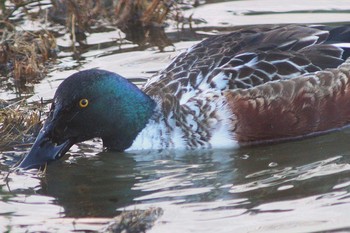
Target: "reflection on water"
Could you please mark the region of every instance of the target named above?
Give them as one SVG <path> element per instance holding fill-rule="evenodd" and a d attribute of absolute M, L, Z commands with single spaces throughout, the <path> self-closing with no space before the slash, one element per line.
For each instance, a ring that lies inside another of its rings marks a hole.
<path fill-rule="evenodd" d="M 138 195 L 139 192 L 131 190 L 135 182 L 135 175 L 133 171 L 135 164 L 134 160 L 126 156 L 119 156 L 115 154 L 103 153 L 97 157 L 99 158 L 82 159 L 76 164 L 72 164 L 68 166 L 62 164 L 54 165 L 48 169 L 46 176 L 40 180 L 40 187 L 37 191 L 38 194 L 55 197 L 55 204 L 64 207 L 64 216 L 69 217 L 111 217 L 116 215 L 116 209 L 124 207 L 125 203 L 132 202 L 133 197 Z M 108 165 L 114 160 L 113 166 Z M 121 158 L 116 159 L 117 156 Z"/>
<path fill-rule="evenodd" d="M 150 232 L 203 232 L 281 232 L 350 231 L 348 216 L 350 209 L 350 149 L 349 144 L 350 128 L 333 133 L 304 140 L 273 145 L 242 148 L 234 150 L 180 151 L 157 152 L 151 151 L 121 153 L 101 152 L 100 142 L 93 141 L 74 147 L 71 151 L 72 156 L 50 165 L 44 177 L 35 173 L 29 174 L 10 174 L 8 182 L 4 180 L 10 168 L 29 148 L 18 148 L 13 151 L 4 151 L 0 153 L 0 232 L 35 232 L 39 231 L 60 232 L 94 231 L 102 229 L 111 217 L 126 209 L 145 208 L 151 206 L 163 208 L 164 214 Z M 50 78 L 34 86 L 36 94 L 31 100 L 36 100 L 40 97 L 51 98 L 55 89 L 62 79 L 72 73 L 71 69 L 86 63 L 83 68 L 99 67 L 120 73 L 129 78 L 144 77 L 165 66 L 174 55 L 172 48 L 168 52 L 160 53 L 154 48 L 141 48 L 129 43 L 121 44 L 117 46 L 109 41 L 105 42 L 100 46 L 97 41 L 115 37 L 115 31 L 89 37 L 92 49 L 82 54 L 85 62 L 72 60 L 67 52 L 63 52 L 59 69 L 52 72 Z M 207 20 L 214 28 L 201 29 L 197 34 L 189 29 L 184 34 L 172 32 L 166 34 L 174 41 L 195 36 L 199 40 L 207 34 L 212 34 L 225 29 L 219 28 L 224 20 L 230 27 L 236 19 L 240 18 L 239 24 L 263 23 L 273 21 L 279 23 L 294 19 L 287 14 L 268 14 L 271 7 L 276 6 L 278 12 L 282 6 L 279 1 L 238 1 L 204 5 L 196 10 L 195 16 L 211 17 L 210 9 L 223 13 L 213 21 Z M 317 20 L 343 21 L 347 2 L 339 0 L 340 13 L 326 14 Z M 304 12 L 301 0 L 294 0 L 290 6 L 298 11 L 298 21 L 315 22 L 315 14 L 299 16 L 299 12 Z M 321 0 L 317 9 L 332 9 L 333 1 Z M 259 5 L 264 5 L 260 10 L 261 20 L 257 22 L 259 14 L 244 16 L 249 8 L 256 12 Z M 189 47 L 193 42 L 174 43 L 177 50 Z M 309 3 L 304 6 L 304 10 L 316 8 Z M 64 47 L 64 39 L 57 43 Z M 138 83 L 143 80 L 135 79 Z"/>
<path fill-rule="evenodd" d="M 49 166 L 45 177 L 10 174 L 10 183 L 1 185 L 1 200 L 0 221 L 17 229 L 24 225 L 37 229 L 35 225 L 45 223 L 53 226 L 59 217 L 71 218 L 94 217 L 111 217 L 126 209 L 145 208 L 151 206 L 161 207 L 165 210 L 161 223 L 156 225 L 150 232 L 166 232 L 166 229 L 174 229 L 174 232 L 186 232 L 192 230 L 198 232 L 213 232 L 220 225 L 220 230 L 214 232 L 247 231 L 256 231 L 263 232 L 297 229 L 304 231 L 308 229 L 315 230 L 345 228 L 350 229 L 346 214 L 350 207 L 350 159 L 347 141 L 350 130 L 345 130 L 331 134 L 306 140 L 275 145 L 246 148 L 236 150 L 180 151 L 131 153 L 119 153 L 103 152 L 93 156 L 78 156 L 68 161 L 55 163 Z M 93 226 L 100 226 L 97 221 Z M 65 225 L 72 226 L 71 221 Z"/>

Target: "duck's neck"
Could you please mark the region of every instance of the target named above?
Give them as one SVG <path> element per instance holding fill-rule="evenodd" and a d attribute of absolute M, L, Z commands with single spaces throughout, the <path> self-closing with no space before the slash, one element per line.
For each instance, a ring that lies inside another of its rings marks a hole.
<path fill-rule="evenodd" d="M 155 101 L 132 84 L 133 85 L 128 86 L 124 86 L 124 88 L 117 90 L 118 93 L 114 101 L 118 101 L 118 105 L 110 104 L 110 109 L 108 110 L 115 113 L 113 125 L 111 125 L 112 130 L 109 132 L 114 132 L 102 136 L 103 144 L 106 148 L 119 151 L 123 151 L 131 146 L 133 142 L 137 136 L 145 127 L 154 113 L 156 105 Z"/>

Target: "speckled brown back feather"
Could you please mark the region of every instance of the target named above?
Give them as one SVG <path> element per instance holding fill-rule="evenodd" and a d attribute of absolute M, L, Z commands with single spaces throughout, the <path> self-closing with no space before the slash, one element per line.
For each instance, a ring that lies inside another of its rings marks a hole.
<path fill-rule="evenodd" d="M 334 46 L 330 45 L 322 44 L 328 39 L 329 32 L 304 26 L 290 25 L 288 26 L 269 26 L 251 27 L 240 29 L 229 34 L 210 37 L 177 56 L 170 65 L 163 70 L 157 75 L 150 79 L 148 83 L 143 88 L 146 93 L 152 96 L 163 92 L 175 94 L 179 100 L 185 93 L 199 89 L 201 90 L 211 88 L 223 89 L 248 88 L 262 84 L 268 81 L 295 77 L 301 74 L 305 73 L 318 71 L 327 68 L 335 68 L 343 62 L 341 58 L 342 50 Z M 227 85 L 218 87 L 217 80 L 214 78 L 222 71 L 228 80 Z"/>

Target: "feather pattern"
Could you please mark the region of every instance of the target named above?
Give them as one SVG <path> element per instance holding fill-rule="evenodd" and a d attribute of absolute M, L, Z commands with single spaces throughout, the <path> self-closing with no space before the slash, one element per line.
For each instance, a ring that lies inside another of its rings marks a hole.
<path fill-rule="evenodd" d="M 241 89 L 226 91 L 225 95 L 234 114 L 237 118 L 235 132 L 238 141 L 242 143 L 259 143 L 264 141 L 281 140 L 296 138 L 300 136 L 321 133 L 330 130 L 339 128 L 350 123 L 350 58 L 348 61 L 337 68 L 332 69 L 328 69 L 311 74 L 306 74 L 299 77 L 278 82 L 272 82 L 249 89 Z"/>
<path fill-rule="evenodd" d="M 324 131 L 342 126 L 349 123 L 350 115 L 349 62 L 344 64 L 343 48 L 331 44 L 330 38 L 334 38 L 332 32 L 326 28 L 322 28 L 292 25 L 282 26 L 278 25 L 274 26 L 265 26 L 240 28 L 229 34 L 210 37 L 177 56 L 170 65 L 149 80 L 143 87 L 143 91 L 157 101 L 158 109 L 152 121 L 162 125 L 162 130 L 158 131 L 168 139 L 168 144 L 157 143 L 159 148 L 169 147 L 176 144 L 170 139 L 179 138 L 178 143 L 187 148 L 209 148 L 218 144 L 233 145 L 291 138 Z M 347 106 L 346 110 L 342 110 L 339 117 L 335 115 L 338 103 Z M 342 41 L 346 38 L 350 42 L 350 31 L 344 26 Z M 150 130 L 151 122 L 141 134 Z"/>

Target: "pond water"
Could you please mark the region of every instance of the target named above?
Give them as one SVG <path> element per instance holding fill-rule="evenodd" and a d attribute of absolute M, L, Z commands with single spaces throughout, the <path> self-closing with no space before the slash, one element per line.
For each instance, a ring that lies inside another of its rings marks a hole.
<path fill-rule="evenodd" d="M 11 173 L 6 183 L 5 178 L 9 170 L 30 148 L 22 148 L 0 152 L 0 232 L 86 232 L 101 231 L 112 217 L 124 210 L 143 209 L 150 207 L 161 207 L 164 213 L 148 232 L 329 232 L 350 232 L 350 146 L 349 142 L 350 128 L 329 134 L 304 140 L 271 145 L 242 148 L 231 150 L 177 151 L 144 151 L 128 153 L 102 152 L 101 142 L 97 139 L 73 147 L 65 159 L 51 164 L 48 168 L 45 176 L 36 173 L 22 174 Z M 68 51 L 69 37 L 59 38 L 58 43 L 62 49 L 55 67 L 46 78 L 34 86 L 34 93 L 29 93 L 30 101 L 52 98 L 55 90 L 63 79 L 77 70 L 96 67 L 116 72 L 139 83 L 153 73 L 161 69 L 180 51 L 190 46 L 208 35 L 228 30 L 235 25 L 274 23 L 331 23 L 350 22 L 350 4 L 348 0 L 288 1 L 265 0 L 210 2 L 195 9 L 188 10 L 184 13 L 205 22 L 194 26 L 192 30 L 177 31 L 168 27 L 167 34 L 174 44 L 160 52 L 158 47 L 140 47 L 124 40 L 121 32 L 116 30 L 92 34 L 87 39 L 90 49 L 81 54 L 80 60 L 74 60 Z M 18 92 L 8 91 L 1 93 L 0 98 L 12 99 L 18 97 Z"/>

